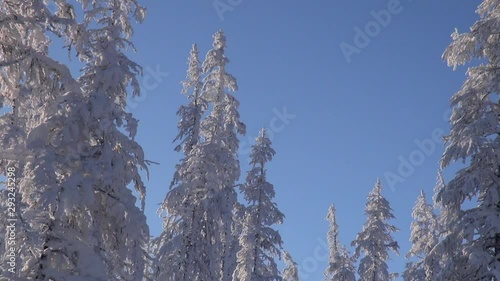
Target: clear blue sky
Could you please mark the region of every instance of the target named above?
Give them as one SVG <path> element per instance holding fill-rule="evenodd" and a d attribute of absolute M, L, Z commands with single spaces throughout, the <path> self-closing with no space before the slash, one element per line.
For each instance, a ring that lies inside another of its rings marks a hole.
<path fill-rule="evenodd" d="M 386 26 L 371 30 L 373 37 L 348 63 L 339 46 L 343 42 L 354 46 L 355 28 L 374 28 L 372 11 L 379 11 L 397 4 L 394 0 L 304 1 L 220 0 L 234 8 L 219 16 L 211 0 L 185 0 L 181 1 L 143 1 L 148 9 L 148 17 L 143 25 L 137 26 L 134 41 L 139 52 L 132 57 L 144 67 L 170 73 L 153 76 L 147 70 L 141 82 L 146 91 L 141 100 L 131 100 L 131 110 L 140 121 L 138 140 L 145 150 L 147 158 L 162 164 L 151 167 L 151 178 L 148 182 L 147 215 L 152 235 L 159 235 L 161 223 L 156 214 L 157 206 L 165 196 L 179 155 L 173 151 L 177 120 L 176 111 L 187 100 L 180 94 L 181 82 L 185 77 L 187 57 L 192 43 L 198 43 L 202 59 L 211 47 L 213 33 L 220 29 L 226 32 L 230 63 L 227 70 L 238 79 L 240 90 L 235 94 L 241 103 L 240 114 L 248 129 L 240 159 L 244 170 L 248 166 L 248 138 L 253 139 L 261 127 L 268 127 L 273 133 L 273 142 L 277 155 L 269 167 L 269 181 L 275 185 L 278 206 L 286 215 L 285 224 L 279 227 L 287 250 L 291 253 L 302 271 L 301 280 L 322 280 L 326 262 L 326 250 L 322 247 L 328 227 L 325 217 L 329 204 L 336 204 L 341 242 L 349 246 L 365 222 L 364 211 L 366 196 L 379 176 L 385 188 L 384 194 L 390 202 L 397 219 L 391 222 L 401 229 L 395 236 L 401 247 L 401 255 L 390 262 L 390 270 L 400 272 L 404 269 L 404 255 L 409 248 L 409 229 L 412 208 L 421 188 L 426 191 L 430 200 L 443 147 L 441 143 L 432 142 L 437 147 L 427 156 L 416 145 L 415 140 L 431 139 L 434 130 L 448 131 L 448 123 L 442 117 L 449 107 L 448 100 L 460 87 L 465 77 L 465 67 L 453 72 L 441 59 L 441 55 L 451 40 L 450 35 L 455 29 L 465 32 L 478 17 L 474 12 L 479 1 L 458 1 L 402 0 Z M 415 164 L 411 173 L 399 173 L 398 167 L 403 159 L 410 161 L 411 155 Z M 296 116 L 285 125 L 276 118 L 276 111 L 284 110 Z M 391 186 L 385 175 L 389 172 L 401 176 L 404 181 Z"/>

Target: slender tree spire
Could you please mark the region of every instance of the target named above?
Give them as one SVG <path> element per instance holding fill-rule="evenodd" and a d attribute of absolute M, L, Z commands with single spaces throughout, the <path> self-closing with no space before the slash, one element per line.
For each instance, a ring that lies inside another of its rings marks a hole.
<path fill-rule="evenodd" d="M 155 278 L 163 280 L 188 281 L 217 280 L 230 281 L 236 265 L 237 244 L 235 216 L 238 205 L 235 187 L 241 173 L 237 153 L 239 144 L 238 135 L 245 133 L 245 125 L 239 121 L 238 102 L 229 92 L 237 89 L 236 79 L 225 71 L 228 60 L 225 56 L 225 35 L 220 31 L 214 35 L 213 48 L 208 52 L 200 72 L 197 47 L 193 44 L 188 63 L 188 72 L 183 91 L 188 97 L 189 103 L 178 111 L 180 119 L 178 125 L 179 133 L 176 139 L 180 143 L 175 150 L 183 150 L 184 156 L 177 168 L 170 188 L 159 212 L 167 212 L 164 221 L 164 230 L 159 238 L 155 240 L 154 250 L 158 266 L 153 270 Z"/>
<path fill-rule="evenodd" d="M 411 224 L 411 233 L 410 240 L 412 244 L 411 248 L 405 256 L 407 259 L 412 258 L 417 260 L 407 263 L 403 277 L 405 281 L 424 281 L 433 278 L 428 278 L 426 271 L 426 266 L 423 261 L 423 260 L 432 250 L 437 243 L 439 238 L 438 220 L 433 211 L 433 207 L 426 200 L 425 192 L 422 190 L 420 195 L 417 200 L 413 209 L 412 216 L 414 220 Z M 427 270 L 433 270 L 433 268 L 427 268 Z"/>
<path fill-rule="evenodd" d="M 339 233 L 338 226 L 336 222 L 336 215 L 335 206 L 331 205 L 329 208 L 328 213 L 326 218 L 329 222 L 330 227 L 327 236 L 329 247 L 330 252 L 329 257 L 329 261 L 328 266 L 325 272 L 325 281 L 355 281 L 355 273 L 354 262 L 353 258 L 349 256 L 347 249 L 342 245 L 340 245 L 338 237 Z"/>
<path fill-rule="evenodd" d="M 276 205 L 273 201 L 275 195 L 274 186 L 267 181 L 267 176 L 266 163 L 272 160 L 275 153 L 271 146 L 271 140 L 267 137 L 265 129 L 262 129 L 252 149 L 250 164 L 253 166 L 247 175 L 246 182 L 241 188 L 242 193 L 249 205 L 245 210 L 245 214 L 243 230 L 239 239 L 241 248 L 237 255 L 237 267 L 233 274 L 233 281 L 240 281 L 265 280 L 281 280 L 279 272 L 274 258 L 280 258 L 282 242 L 279 232 L 273 229 L 271 225 L 283 223 L 284 216 L 278 209 Z"/>
<path fill-rule="evenodd" d="M 378 178 L 372 191 L 369 193 L 365 211 L 367 218 L 362 230 L 357 236 L 352 245 L 356 247 L 355 257 L 357 258 L 363 255 L 360 261 L 358 271 L 360 281 L 388 281 L 397 277 L 397 274 L 389 273 L 386 262 L 389 258 L 389 249 L 398 254 L 399 247 L 397 242 L 393 238 L 391 234 L 399 230 L 394 226 L 387 223 L 387 220 L 395 218 L 387 200 L 382 195 L 382 186 Z"/>
<path fill-rule="evenodd" d="M 189 100 L 188 104 L 181 106 L 177 113 L 180 119 L 178 123 L 179 132 L 174 141 L 180 141 L 179 145 L 174 149 L 179 152 L 182 148 L 184 154 L 188 155 L 191 150 L 200 140 L 200 126 L 202 117 L 207 108 L 207 102 L 201 95 L 201 90 L 202 86 L 201 79 L 201 71 L 197 45 L 193 43 L 188 61 L 188 67 L 186 80 L 182 82 L 183 86 L 182 93 L 186 95 Z"/>
<path fill-rule="evenodd" d="M 207 103 L 201 96 L 201 72 L 197 45 L 193 44 L 189 55 L 186 79 L 182 82 L 183 88 L 182 92 L 188 99 L 187 105 L 182 105 L 177 112 L 179 119 L 178 126 L 179 132 L 174 140 L 180 143 L 175 147 L 176 151 L 182 151 L 184 155 L 180 164 L 176 165 L 176 170 L 167 195 L 158 211 L 163 217 L 163 232 L 153 243 L 153 254 L 156 258 L 157 267 L 150 270 L 153 280 L 173 280 L 177 281 L 188 280 L 196 280 L 200 274 L 200 268 L 196 269 L 197 264 L 193 263 L 192 259 L 198 255 L 200 249 L 196 249 L 197 241 L 202 241 L 200 223 L 202 221 L 203 211 L 200 205 L 202 198 L 197 190 L 203 187 L 190 184 L 189 165 L 201 165 L 200 161 L 195 161 L 195 153 L 200 153 L 200 126 L 203 114 L 207 108 Z M 199 166 L 196 170 L 201 169 Z"/>
<path fill-rule="evenodd" d="M 235 188 L 241 173 L 237 152 L 239 147 L 238 135 L 245 135 L 245 125 L 241 122 L 238 110 L 239 102 L 231 93 L 238 89 L 236 80 L 231 74 L 227 73 L 226 68 L 229 61 L 225 55 L 226 43 L 226 37 L 222 31 L 218 31 L 213 36 L 213 47 L 208 52 L 202 66 L 202 70 L 205 75 L 203 81 L 202 96 L 208 101 L 213 109 L 201 125 L 201 134 L 207 144 L 211 147 L 213 163 L 219 181 L 214 187 L 214 196 L 207 205 L 208 213 L 212 214 L 214 222 L 209 224 L 210 231 L 215 235 L 215 240 L 222 242 L 212 247 L 210 256 L 214 257 L 217 268 L 214 272 L 219 280 L 230 281 L 236 265 L 237 239 L 235 220 L 237 201 L 237 195 Z"/>

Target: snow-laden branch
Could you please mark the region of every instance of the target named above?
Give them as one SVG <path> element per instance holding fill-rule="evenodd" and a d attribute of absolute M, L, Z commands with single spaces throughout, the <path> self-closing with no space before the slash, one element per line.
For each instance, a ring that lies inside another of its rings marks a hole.
<path fill-rule="evenodd" d="M 22 50 L 23 55 L 22 55 L 18 58 L 8 61 L 0 61 L 0 68 L 3 67 L 12 66 L 10 65 L 16 64 L 26 59 L 31 56 L 34 52 L 35 51 L 27 49 L 23 51 Z"/>

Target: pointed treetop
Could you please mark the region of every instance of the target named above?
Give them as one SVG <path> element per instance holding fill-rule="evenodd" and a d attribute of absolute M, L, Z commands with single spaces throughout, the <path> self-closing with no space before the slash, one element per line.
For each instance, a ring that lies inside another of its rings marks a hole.
<path fill-rule="evenodd" d="M 339 232 L 338 227 L 336 220 L 336 212 L 335 207 L 332 203 L 329 208 L 328 213 L 326 217 L 330 225 L 330 228 L 328 232 L 328 241 L 330 245 L 330 257 L 335 256 L 337 255 L 339 250 L 338 243 L 338 236 Z"/>
<path fill-rule="evenodd" d="M 383 187 L 378 178 L 377 181 L 373 189 L 369 192 L 368 199 L 366 203 L 366 208 L 365 210 L 367 214 L 369 213 L 373 216 L 383 220 L 393 218 L 395 218 L 391 211 L 393 211 L 389 203 L 386 198 L 382 195 L 382 191 Z"/>
<path fill-rule="evenodd" d="M 267 136 L 266 130 L 263 128 L 260 132 L 260 136 L 256 138 L 256 143 L 253 145 L 251 155 L 250 154 L 251 159 L 252 159 L 250 163 L 253 164 L 261 164 L 271 161 L 275 153 L 274 149 L 271 147 L 272 143 L 270 139 Z"/>
<path fill-rule="evenodd" d="M 190 51 L 190 55 L 188 61 L 189 68 L 188 69 L 188 73 L 189 73 L 191 69 L 194 62 L 197 62 L 197 66 L 199 69 L 198 63 L 199 65 L 199 53 L 198 48 L 196 43 L 193 43 Z"/>
<path fill-rule="evenodd" d="M 226 89 L 232 92 L 237 90 L 238 88 L 236 80 L 232 75 L 226 72 L 225 68 L 229 60 L 224 54 L 226 46 L 226 38 L 221 30 L 213 35 L 214 40 L 213 43 L 213 48 L 207 52 L 205 59 L 202 65 L 202 71 L 207 76 L 203 79 L 204 83 L 204 88 L 210 98 L 219 104 L 224 100 L 228 94 L 224 91 Z M 234 97 L 229 96 L 233 103 L 234 101 Z"/>
<path fill-rule="evenodd" d="M 267 132 L 266 128 L 262 128 L 259 132 L 259 136 L 254 140 L 256 140 L 256 144 L 254 145 L 261 146 L 271 146 L 272 144 L 272 143 L 267 134 Z"/>
<path fill-rule="evenodd" d="M 336 219 L 336 212 L 335 205 L 333 204 L 331 205 L 330 206 L 326 218 L 330 223 L 333 227 L 334 225 L 336 229 L 337 228 Z"/>
<path fill-rule="evenodd" d="M 326 218 L 329 222 L 330 226 L 328 231 L 327 236 L 329 251 L 329 260 L 328 265 L 324 273 L 325 277 L 324 281 L 330 281 L 334 280 L 339 281 L 354 281 L 355 271 L 352 259 L 344 246 L 339 243 L 338 239 L 339 231 L 338 226 L 336 222 L 335 206 L 332 204 L 329 208 L 328 213 Z"/>
<path fill-rule="evenodd" d="M 213 47 L 216 49 L 224 49 L 226 46 L 226 38 L 223 31 L 221 30 L 220 30 L 214 34 L 213 37 L 214 38 Z"/>
<path fill-rule="evenodd" d="M 267 132 L 266 128 L 263 127 L 260 132 L 260 136 L 263 138 L 266 138 L 267 134 Z"/>
<path fill-rule="evenodd" d="M 436 180 L 436 184 L 433 190 L 434 192 L 434 194 L 432 198 L 434 202 L 435 205 L 442 200 L 441 195 L 441 193 L 446 185 L 442 174 L 443 172 L 443 167 L 439 167 Z"/>
<path fill-rule="evenodd" d="M 381 195 L 382 191 L 382 185 L 380 181 L 380 177 L 379 179 L 378 177 L 375 185 L 372 191 L 371 191 L 369 196 L 376 195 Z"/>
<path fill-rule="evenodd" d="M 193 95 L 197 98 L 199 94 L 198 92 L 201 87 L 200 76 L 201 78 L 201 71 L 199 59 L 198 49 L 196 44 L 193 44 L 190 53 L 187 64 L 188 64 L 187 74 L 186 76 L 187 80 L 182 81 L 183 88 L 182 93 L 187 94 L 190 88 L 193 88 L 193 93 L 189 95 L 190 99 Z"/>
<path fill-rule="evenodd" d="M 196 43 L 193 43 L 190 51 L 190 55 L 188 60 L 188 64 L 189 68 L 188 69 L 188 73 L 190 73 L 191 69 L 192 69 L 194 64 L 196 63 L 196 68 L 200 69 L 199 68 L 199 53 L 198 48 Z"/>

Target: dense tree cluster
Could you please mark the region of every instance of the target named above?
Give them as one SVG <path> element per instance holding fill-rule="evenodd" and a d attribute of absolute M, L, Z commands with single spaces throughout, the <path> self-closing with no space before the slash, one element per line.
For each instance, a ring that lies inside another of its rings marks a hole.
<path fill-rule="evenodd" d="M 1 191 L 0 258 L 11 263 L 0 263 L 0 275 L 11 280 L 71 281 L 148 280 L 189 281 L 299 281 L 299 265 L 283 247 L 283 239 L 275 227 L 286 218 L 275 203 L 275 189 L 268 179 L 268 164 L 275 154 L 268 132 L 263 128 L 252 147 L 248 172 L 242 181 L 238 154 L 240 137 L 247 133 L 238 111 L 239 103 L 234 94 L 238 89 L 237 80 L 227 71 L 226 38 L 222 30 L 214 33 L 212 47 L 201 62 L 197 44 L 193 45 L 189 54 L 187 76 L 182 83 L 187 102 L 179 108 L 175 151 L 183 153 L 158 211 L 163 221 L 162 233 L 151 240 L 144 213 L 146 190 L 140 172 L 149 170 L 141 145 L 135 141 L 138 122 L 127 110 L 127 95 L 141 95 L 137 78 L 143 69 L 127 56 L 127 50 L 132 49 L 133 22 L 142 22 L 146 10 L 135 0 L 53 1 L 57 9 L 49 9 L 45 0 L 2 0 L 0 6 L 0 173 L 8 179 Z M 417 199 L 412 214 L 410 248 L 406 255 L 407 263 L 401 278 L 408 281 L 500 280 L 500 10 L 497 0 L 483 0 L 477 11 L 480 18 L 467 33 L 452 33 L 453 41 L 442 56 L 453 67 L 478 62 L 467 70 L 467 77 L 461 89 L 451 97 L 451 132 L 445 139 L 446 149 L 442 157 L 433 203 L 429 203 L 424 192 Z M 367 197 L 365 208 L 366 221 L 352 243 L 353 253 L 340 242 L 335 205 L 331 205 L 327 213 L 329 256 L 324 281 L 389 281 L 399 277 L 398 273 L 390 272 L 387 262 L 392 254 L 399 254 L 399 244 L 392 236 L 399 229 L 390 223 L 395 217 L 388 201 L 383 195 L 382 183 L 378 179 Z M 71 72 L 67 64 L 57 60 L 48 53 L 57 37 L 68 51 L 74 53 L 82 67 L 77 74 Z M 441 172 L 457 160 L 466 164 L 448 183 L 443 180 Z M 15 240 L 10 237 L 13 225 L 15 221 Z M 285 263 L 281 271 L 279 259 Z"/>

